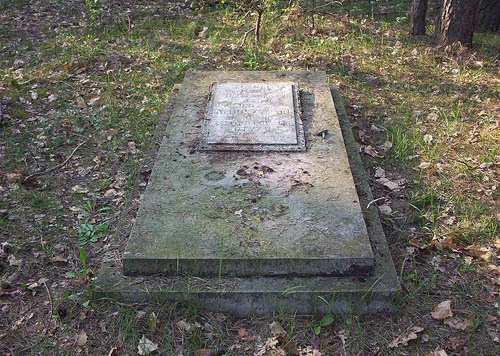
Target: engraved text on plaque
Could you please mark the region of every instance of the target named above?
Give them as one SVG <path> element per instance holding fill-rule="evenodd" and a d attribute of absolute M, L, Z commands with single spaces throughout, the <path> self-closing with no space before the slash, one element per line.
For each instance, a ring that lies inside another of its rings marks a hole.
<path fill-rule="evenodd" d="M 213 86 L 206 111 L 206 123 L 202 146 L 203 150 L 260 150 L 298 151 L 305 149 L 302 124 L 299 114 L 299 102 L 296 84 L 289 82 L 259 83 L 233 83 L 218 83 Z"/>

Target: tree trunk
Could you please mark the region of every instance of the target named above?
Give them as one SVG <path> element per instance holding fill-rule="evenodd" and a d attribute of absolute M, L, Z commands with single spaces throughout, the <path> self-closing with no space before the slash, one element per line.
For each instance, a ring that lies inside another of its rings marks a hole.
<path fill-rule="evenodd" d="M 255 39 L 257 43 L 259 42 L 260 38 L 260 30 L 263 11 L 263 10 L 258 9 L 260 10 L 257 10 L 257 17 L 255 27 Z"/>
<path fill-rule="evenodd" d="M 425 35 L 426 18 L 427 6 L 427 0 L 413 0 L 413 3 L 411 11 L 411 24 L 410 22 L 411 30 L 411 35 Z"/>
<path fill-rule="evenodd" d="M 467 46 L 472 46 L 476 12 L 477 0 L 443 0 L 440 16 L 436 30 L 436 35 L 439 42 L 444 45 L 450 44 L 458 41 Z"/>
<path fill-rule="evenodd" d="M 500 28 L 500 0 L 480 0 L 477 10 L 476 22 L 477 26 L 476 27 L 477 31 L 482 32 L 497 32 Z"/>

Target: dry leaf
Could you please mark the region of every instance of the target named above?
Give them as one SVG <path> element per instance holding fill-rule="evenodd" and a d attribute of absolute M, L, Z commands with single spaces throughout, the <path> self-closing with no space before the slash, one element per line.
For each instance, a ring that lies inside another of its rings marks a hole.
<path fill-rule="evenodd" d="M 226 320 L 227 318 L 227 316 L 221 313 L 213 313 L 214 318 L 219 322 L 222 322 Z"/>
<path fill-rule="evenodd" d="M 280 347 L 278 346 L 279 342 L 278 338 L 276 337 L 271 337 L 273 338 L 268 338 L 264 344 L 259 346 L 259 350 L 255 353 L 254 352 L 254 356 L 286 356 L 286 352 Z M 243 330 L 245 329 L 241 329 L 239 330 Z"/>
<path fill-rule="evenodd" d="M 116 356 L 123 355 L 124 353 L 124 349 L 121 347 L 114 347 L 109 351 L 108 356 Z"/>
<path fill-rule="evenodd" d="M 430 113 L 427 117 L 428 119 L 433 121 L 438 119 L 439 117 L 439 115 L 437 113 L 434 112 Z"/>
<path fill-rule="evenodd" d="M 185 332 L 189 332 L 191 328 L 191 325 L 187 322 L 184 320 L 180 320 L 180 321 L 176 323 L 177 326 L 181 331 Z"/>
<path fill-rule="evenodd" d="M 381 154 L 374 148 L 370 145 L 366 145 L 368 146 L 362 146 L 360 149 L 361 153 L 365 153 L 373 157 L 378 158 L 383 158 L 384 156 L 385 155 Z"/>
<path fill-rule="evenodd" d="M 20 319 L 13 323 L 12 327 L 11 328 L 12 330 L 16 330 L 17 329 L 28 320 L 29 320 L 33 317 L 34 313 L 33 312 L 28 315 L 25 315 L 20 318 Z"/>
<path fill-rule="evenodd" d="M 21 175 L 17 173 L 6 173 L 7 182 L 10 183 L 14 183 L 18 181 L 21 177 Z"/>
<path fill-rule="evenodd" d="M 295 342 L 287 342 L 283 347 L 284 351 L 285 351 L 287 356 L 300 356 L 300 353 L 298 348 Z"/>
<path fill-rule="evenodd" d="M 442 321 L 453 316 L 453 314 L 451 310 L 451 300 L 445 300 L 437 305 L 434 309 L 431 314 L 433 318 L 437 320 Z"/>
<path fill-rule="evenodd" d="M 500 343 L 500 334 L 497 328 L 488 327 L 487 330 L 488 335 L 491 337 L 492 341 L 496 343 Z"/>
<path fill-rule="evenodd" d="M 387 141 L 382 145 L 379 147 L 385 152 L 389 151 L 393 146 L 393 143 L 389 141 Z"/>
<path fill-rule="evenodd" d="M 8 262 L 10 266 L 18 266 L 18 267 L 22 266 L 23 263 L 21 259 L 15 259 L 17 258 L 13 255 L 9 255 L 7 259 Z"/>
<path fill-rule="evenodd" d="M 216 354 L 214 350 L 210 349 L 200 349 L 195 352 L 195 356 L 215 356 Z"/>
<path fill-rule="evenodd" d="M 417 167 L 422 170 L 428 169 L 431 165 L 431 163 L 427 162 L 421 162 L 421 164 Z"/>
<path fill-rule="evenodd" d="M 491 303 L 495 302 L 497 298 L 494 294 L 492 294 L 488 296 L 485 300 L 486 302 Z"/>
<path fill-rule="evenodd" d="M 471 317 L 467 318 L 469 319 L 461 320 L 457 318 L 450 318 L 445 320 L 444 323 L 452 328 L 460 330 L 465 331 L 469 329 L 473 326 L 474 315 L 472 313 L 472 319 Z"/>
<path fill-rule="evenodd" d="M 384 178 L 385 176 L 385 170 L 380 167 L 377 167 L 375 171 L 375 177 L 378 178 Z"/>
<path fill-rule="evenodd" d="M 89 106 L 94 106 L 100 103 L 102 98 L 100 97 L 102 96 L 97 96 L 92 98 L 91 98 L 88 103 Z"/>
<path fill-rule="evenodd" d="M 51 262 L 55 263 L 56 264 L 64 265 L 68 263 L 67 259 L 63 256 L 61 255 L 57 255 L 51 258 Z"/>
<path fill-rule="evenodd" d="M 299 351 L 299 355 L 302 356 L 320 356 L 322 355 L 318 349 L 311 346 L 307 346 L 306 348 L 300 348 Z"/>
<path fill-rule="evenodd" d="M 116 190 L 111 188 L 112 189 L 107 190 L 104 195 L 104 198 L 110 198 L 114 197 L 117 193 Z"/>
<path fill-rule="evenodd" d="M 272 337 L 273 336 L 277 336 L 281 338 L 285 337 L 287 334 L 287 333 L 280 324 L 276 321 L 274 321 L 269 325 Z"/>
<path fill-rule="evenodd" d="M 77 106 L 81 109 L 85 109 L 86 107 L 86 105 L 84 99 L 81 97 L 77 97 L 76 102 L 77 100 Z"/>
<path fill-rule="evenodd" d="M 475 257 L 477 257 L 486 262 L 491 262 L 493 257 L 493 255 L 488 247 L 479 246 L 472 245 L 465 248 L 465 250 L 470 254 Z"/>
<path fill-rule="evenodd" d="M 32 290 L 38 287 L 39 286 L 38 282 L 34 282 L 28 285 L 27 286 L 28 289 L 31 290 Z"/>
<path fill-rule="evenodd" d="M 446 224 L 449 225 L 453 225 L 456 221 L 456 217 L 452 216 L 449 217 L 444 220 L 445 225 Z"/>
<path fill-rule="evenodd" d="M 453 246 L 453 238 L 452 236 L 448 236 L 441 240 L 435 238 L 429 243 L 422 246 L 415 246 L 420 248 L 421 249 L 426 249 L 432 247 L 437 247 L 435 248 L 441 251 L 445 249 L 450 248 Z M 417 239 L 415 238 L 409 241 L 412 245 L 412 240 L 413 240 Z"/>
<path fill-rule="evenodd" d="M 445 350 L 441 349 L 437 349 L 432 352 L 431 356 L 448 356 L 448 355 Z"/>
<path fill-rule="evenodd" d="M 389 345 L 390 348 L 394 348 L 400 346 L 398 345 L 408 346 L 408 342 L 412 340 L 414 340 L 418 338 L 418 333 L 423 332 L 424 328 L 416 326 L 415 326 L 411 328 L 407 331 L 407 332 L 399 336 L 392 341 Z"/>
<path fill-rule="evenodd" d="M 116 136 L 119 132 L 119 130 L 117 129 L 109 129 L 107 132 L 106 137 L 109 142 L 112 138 L 112 137 Z"/>
<path fill-rule="evenodd" d="M 388 204 L 384 204 L 377 207 L 382 214 L 386 215 L 390 215 L 392 213 L 392 209 Z"/>
<path fill-rule="evenodd" d="M 85 66 L 80 68 L 76 71 L 77 74 L 81 74 L 87 72 L 88 70 L 89 69 Z"/>
<path fill-rule="evenodd" d="M 486 320 L 489 322 L 493 322 L 497 320 L 498 318 L 496 316 L 488 314 L 486 317 Z"/>
<path fill-rule="evenodd" d="M 203 29 L 199 32 L 198 37 L 204 39 L 208 38 L 208 27 L 203 27 Z"/>
<path fill-rule="evenodd" d="M 250 335 L 248 331 L 246 329 L 242 328 L 240 329 L 238 329 L 238 334 L 241 340 L 245 342 L 249 342 L 254 340 L 254 337 Z"/>
<path fill-rule="evenodd" d="M 139 342 L 138 347 L 138 354 L 141 355 L 146 355 L 158 350 L 158 344 L 153 343 L 152 341 L 148 339 L 143 335 Z"/>
<path fill-rule="evenodd" d="M 432 143 L 433 139 L 433 136 L 429 134 L 425 134 L 427 135 L 424 135 L 424 142 L 428 144 Z"/>
<path fill-rule="evenodd" d="M 83 346 L 87 343 L 88 337 L 85 331 L 83 330 L 82 330 L 78 333 L 77 338 L 77 340 L 76 341 L 79 346 Z"/>
<path fill-rule="evenodd" d="M 396 191 L 402 189 L 406 180 L 402 179 L 392 181 L 387 178 L 380 178 L 376 180 L 376 182 L 386 187 L 392 191 Z"/>
<path fill-rule="evenodd" d="M 130 141 L 129 143 L 128 141 L 128 145 L 129 151 L 131 154 L 135 154 L 136 152 L 136 145 L 134 141 Z"/>

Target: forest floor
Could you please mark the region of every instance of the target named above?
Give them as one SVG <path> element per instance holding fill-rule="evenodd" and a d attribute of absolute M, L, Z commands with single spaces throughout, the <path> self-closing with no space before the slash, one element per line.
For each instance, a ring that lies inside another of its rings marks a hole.
<path fill-rule="evenodd" d="M 265 14 L 259 44 L 250 33 L 243 44 L 244 34 L 252 28 L 255 17 L 226 8 L 191 9 L 178 2 L 142 1 L 17 1 L 0 1 L 0 351 L 1 355 L 46 354 L 134 355 L 147 338 L 164 355 L 498 355 L 500 347 L 500 174 L 500 35 L 475 34 L 473 49 L 437 46 L 430 37 L 409 38 L 406 8 L 397 1 L 378 3 L 372 14 L 369 1 L 337 2 L 324 15 L 315 15 L 314 28 L 309 14 L 296 8 Z M 107 259 L 119 260 L 121 250 L 114 240 L 119 215 L 130 198 L 135 181 L 148 177 L 140 170 L 174 84 L 180 83 L 187 69 L 206 70 L 324 70 L 332 83 L 340 87 L 362 156 L 381 215 L 402 287 L 396 302 L 398 312 L 393 315 L 339 315 L 317 335 L 313 330 L 322 316 L 270 315 L 263 317 L 241 318 L 169 304 L 128 304 L 93 298 L 94 275 Z M 278 323 L 286 332 L 276 337 Z"/>

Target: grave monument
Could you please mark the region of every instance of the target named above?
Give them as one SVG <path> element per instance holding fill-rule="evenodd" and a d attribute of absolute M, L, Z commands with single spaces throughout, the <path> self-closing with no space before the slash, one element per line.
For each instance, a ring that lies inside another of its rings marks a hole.
<path fill-rule="evenodd" d="M 166 114 L 168 125 L 122 259 L 123 271 L 106 269 L 100 276 L 102 293 L 128 300 L 136 300 L 159 297 L 193 304 L 197 307 L 246 315 L 254 313 L 260 314 L 280 310 L 303 313 L 323 310 L 373 312 L 390 310 L 398 285 L 394 268 L 376 210 L 365 208 L 372 197 L 338 92 L 330 89 L 325 72 L 191 72 L 186 73 L 183 84 Z M 135 283 L 138 278 L 146 282 Z"/>

